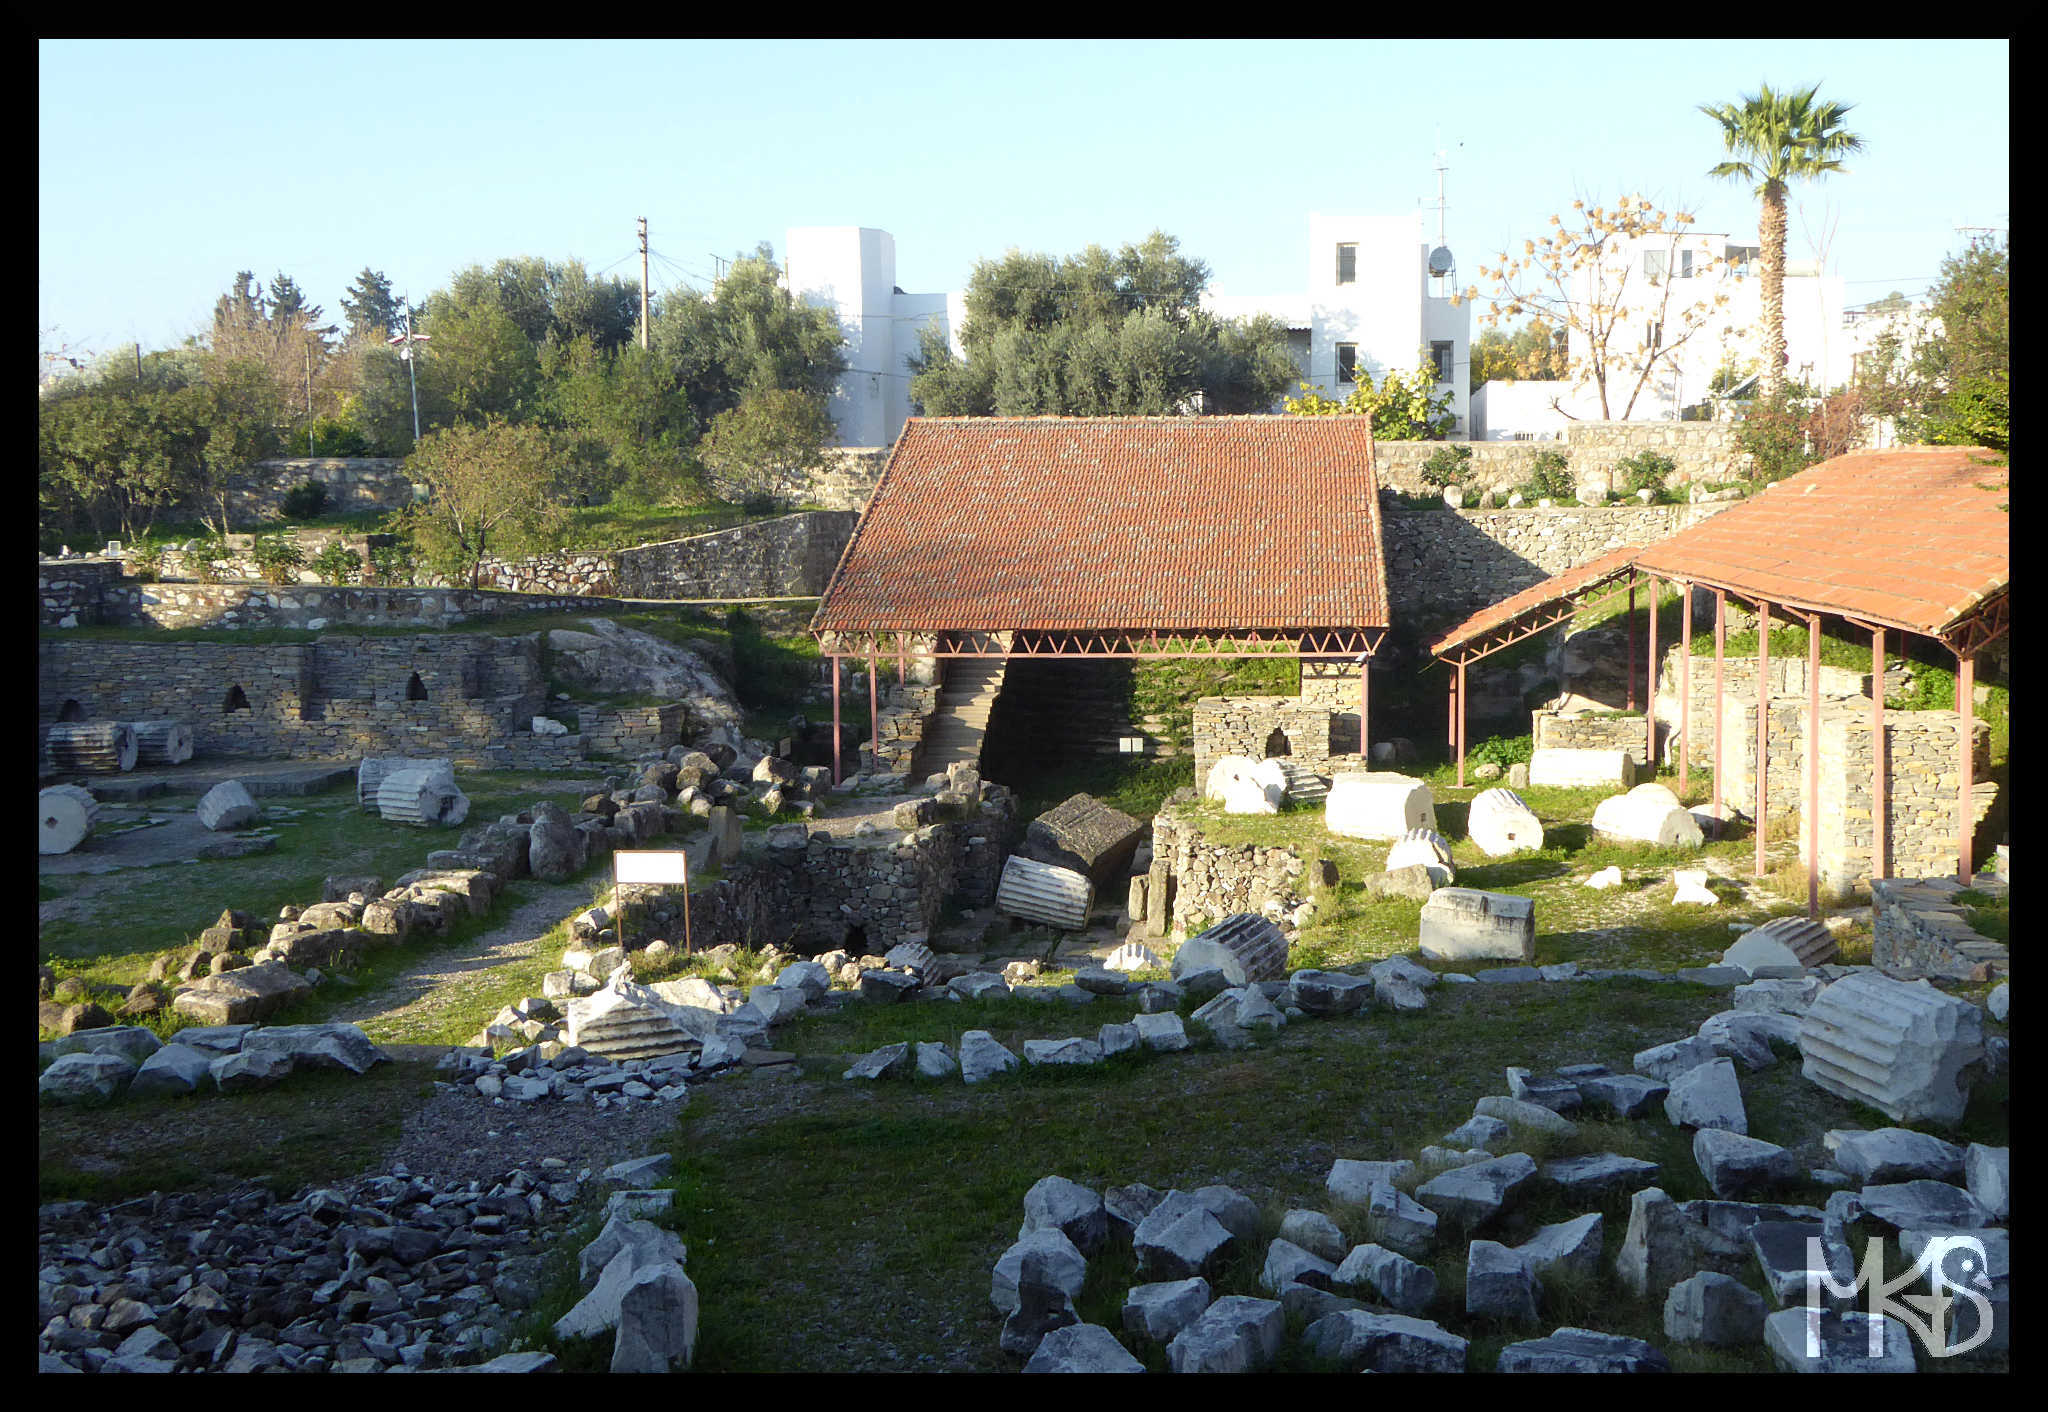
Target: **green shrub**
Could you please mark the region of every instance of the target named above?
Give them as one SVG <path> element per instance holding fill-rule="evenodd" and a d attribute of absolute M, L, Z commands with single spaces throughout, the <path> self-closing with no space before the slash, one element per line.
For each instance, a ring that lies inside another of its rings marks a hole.
<path fill-rule="evenodd" d="M 129 559 L 136 581 L 146 583 L 155 582 L 160 578 L 163 564 L 164 547 L 160 542 L 145 538 L 132 545 Z"/>
<path fill-rule="evenodd" d="M 232 555 L 224 539 L 215 537 L 197 541 L 196 547 L 187 554 L 188 564 L 193 575 L 199 582 L 211 584 L 221 581 L 223 565 L 232 559 Z"/>
<path fill-rule="evenodd" d="M 266 535 L 255 538 L 251 556 L 264 580 L 273 584 L 285 584 L 297 582 L 297 571 L 306 564 L 306 556 L 294 538 L 287 535 Z"/>
<path fill-rule="evenodd" d="M 282 510 L 286 519 L 293 521 L 309 520 L 318 517 L 326 507 L 327 493 L 325 486 L 308 478 L 287 490 L 281 500 Z"/>
<path fill-rule="evenodd" d="M 1419 477 L 1425 485 L 1438 489 L 1460 483 L 1468 471 L 1472 453 L 1469 446 L 1445 444 L 1437 448 L 1422 464 Z"/>
<path fill-rule="evenodd" d="M 404 586 L 414 583 L 415 557 L 409 542 L 401 539 L 392 543 L 371 548 L 368 555 L 370 569 L 377 583 L 386 586 Z"/>
<path fill-rule="evenodd" d="M 323 415 L 311 422 L 313 455 L 329 457 L 364 457 L 374 454 L 370 441 L 359 427 L 349 418 Z"/>
<path fill-rule="evenodd" d="M 1532 464 L 1530 481 L 1524 495 L 1534 491 L 1530 498 L 1550 498 L 1556 500 L 1570 500 L 1576 491 L 1566 454 L 1556 449 L 1545 449 L 1537 454 Z"/>
<path fill-rule="evenodd" d="M 340 586 L 357 583 L 361 578 L 363 566 L 361 558 L 343 543 L 336 541 L 330 543 L 311 560 L 310 567 L 319 575 L 321 582 Z"/>
<path fill-rule="evenodd" d="M 1737 430 L 1737 444 L 1751 458 L 1750 479 L 1759 484 L 1772 484 L 1806 469 L 1814 460 L 1808 449 L 1806 427 L 1807 408 L 1788 392 L 1782 390 L 1772 398 L 1758 398 L 1748 410 Z"/>
<path fill-rule="evenodd" d="M 1513 764 L 1530 762 L 1533 751 L 1533 737 L 1527 734 L 1514 737 L 1490 737 L 1476 746 L 1467 748 L 1466 759 L 1468 766 L 1489 763 L 1498 764 L 1504 771 Z"/>
<path fill-rule="evenodd" d="M 1675 464 L 1670 458 L 1650 449 L 1618 462 L 1615 467 L 1616 478 L 1625 494 L 1634 495 L 1646 489 L 1652 491 L 1655 497 L 1662 498 L 1666 488 L 1666 478 L 1676 470 Z"/>

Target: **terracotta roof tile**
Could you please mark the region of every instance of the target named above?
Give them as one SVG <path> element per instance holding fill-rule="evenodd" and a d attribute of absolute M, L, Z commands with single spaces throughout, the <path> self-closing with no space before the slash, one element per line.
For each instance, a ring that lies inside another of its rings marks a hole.
<path fill-rule="evenodd" d="M 1640 551 L 1636 564 L 1642 569 L 1825 612 L 1841 613 L 1934 636 L 2010 585 L 2009 515 L 1997 507 L 2009 499 L 2009 469 L 1973 447 L 1916 447 L 1855 453 L 1832 459 L 1769 488 L 1763 494 Z"/>
<path fill-rule="evenodd" d="M 914 418 L 908 422 L 824 595 L 812 628 L 840 632 L 891 630 L 1283 629 L 1386 626 L 1389 619 L 1370 421 L 1359 417 L 1250 416 L 1157 418 Z"/>
<path fill-rule="evenodd" d="M 1973 448 L 1917 447 L 1845 454 L 1777 484 L 1758 496 L 1652 545 L 1617 549 L 1474 614 L 1431 646 L 1436 656 L 1627 567 L 1824 612 L 1844 614 L 1932 636 L 1967 616 L 1980 602 L 2010 587 L 2009 515 L 1997 507 L 2009 498 L 2009 468 L 1988 464 L 1989 453 Z"/>

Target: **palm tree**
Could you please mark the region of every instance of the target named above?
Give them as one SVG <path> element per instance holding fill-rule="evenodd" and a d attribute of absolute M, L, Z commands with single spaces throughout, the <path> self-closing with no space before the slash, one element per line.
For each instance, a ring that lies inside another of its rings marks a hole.
<path fill-rule="evenodd" d="M 1863 147 L 1861 138 L 1842 129 L 1841 122 L 1853 105 L 1815 101 L 1818 84 L 1803 90 L 1777 93 L 1764 84 L 1756 95 L 1744 95 L 1739 104 L 1701 104 L 1698 109 L 1720 123 L 1726 150 L 1747 159 L 1721 162 L 1710 169 L 1709 176 L 1753 182 L 1762 206 L 1759 226 L 1761 299 L 1764 339 L 1761 393 L 1769 398 L 1783 390 L 1786 355 L 1783 319 L 1783 289 L 1786 234 L 1786 184 L 1793 178 L 1813 179 L 1845 170 L 1840 158 Z"/>

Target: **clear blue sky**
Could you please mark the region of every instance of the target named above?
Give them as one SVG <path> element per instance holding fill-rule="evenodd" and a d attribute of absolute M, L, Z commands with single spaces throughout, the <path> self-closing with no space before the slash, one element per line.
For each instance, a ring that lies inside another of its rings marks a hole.
<path fill-rule="evenodd" d="M 1636 191 L 1696 210 L 1700 229 L 1754 233 L 1752 195 L 1704 174 L 1721 155 L 1714 126 L 1694 105 L 1819 80 L 1823 96 L 1856 103 L 1849 125 L 1867 141 L 1848 175 L 1795 190 L 1788 254 L 1805 259 L 1831 222 L 1830 270 L 1848 279 L 1851 304 L 1925 287 L 1964 238 L 1953 227 L 2009 223 L 2009 44 L 1998 41 L 423 42 L 199 41 L 39 43 L 39 327 L 44 347 L 165 346 L 201 329 L 237 269 L 290 273 L 332 317 L 353 274 L 367 264 L 417 298 L 467 264 L 522 254 L 569 258 L 638 278 L 634 217 L 649 218 L 657 288 L 708 281 L 711 254 L 732 255 L 797 225 L 866 225 L 895 235 L 900 286 L 913 292 L 963 288 L 975 261 L 1014 246 L 1060 254 L 1167 230 L 1233 294 L 1304 290 L 1306 217 L 1312 209 L 1398 213 L 1435 199 L 1434 147 L 1449 146 L 1449 242 L 1468 281 L 1481 258 L 1537 232 L 1576 195 Z"/>

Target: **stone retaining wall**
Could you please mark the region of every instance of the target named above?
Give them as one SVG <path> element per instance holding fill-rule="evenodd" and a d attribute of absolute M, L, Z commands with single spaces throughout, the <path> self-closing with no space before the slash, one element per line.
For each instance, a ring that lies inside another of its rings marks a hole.
<path fill-rule="evenodd" d="M 1734 424 L 1712 423 L 1587 421 L 1570 424 L 1562 441 L 1540 442 L 1473 441 L 1448 444 L 1468 446 L 1472 453 L 1465 484 L 1475 489 L 1511 490 L 1530 480 L 1536 456 L 1545 450 L 1565 451 L 1576 484 L 1610 487 L 1614 464 L 1644 451 L 1656 451 L 1676 463 L 1669 485 L 1726 483 L 1746 474 L 1749 459 L 1738 447 Z M 1375 453 L 1381 484 L 1411 493 L 1432 493 L 1420 477 L 1422 463 L 1446 442 L 1376 442 Z"/>
<path fill-rule="evenodd" d="M 604 551 L 565 551 L 516 560 L 485 559 L 480 581 L 499 589 L 529 593 L 564 593 L 664 600 L 812 596 L 821 594 L 859 518 L 854 510 L 806 511 L 685 538 Z"/>
<path fill-rule="evenodd" d="M 1475 612 L 1617 547 L 1652 544 L 1725 510 L 1733 501 L 1690 505 L 1526 508 L 1510 510 L 1385 509 L 1382 515 L 1388 587 L 1394 623 L 1404 631 L 1432 637 Z"/>
<path fill-rule="evenodd" d="M 320 484 L 328 491 L 324 513 L 356 512 L 399 509 L 414 504 L 415 492 L 400 458 L 283 458 L 256 463 L 231 479 L 228 506 L 231 523 L 280 518 L 285 494 L 308 479 Z M 218 506 L 197 499 L 186 502 L 177 518 L 192 518 L 218 512 Z"/>
<path fill-rule="evenodd" d="M 1956 715 L 1951 711 L 1886 711 L 1886 857 L 1881 868 L 1872 869 L 1873 823 L 1871 702 L 1856 697 L 1823 718 L 1821 726 L 1821 810 L 1820 875 L 1830 885 L 1845 885 L 1878 875 L 1902 879 L 1951 877 L 1957 872 L 1958 800 L 1960 785 Z M 1973 831 L 1989 811 L 1996 796 L 1996 785 L 1988 779 L 1990 728 L 1987 722 L 1973 721 Z M 1777 751 L 1772 751 L 1772 768 L 1777 769 Z"/>
<path fill-rule="evenodd" d="M 687 710 L 680 702 L 656 706 L 612 709 L 589 706 L 577 706 L 578 731 L 582 738 L 585 758 L 629 758 L 664 751 L 682 742 L 688 723 Z"/>
<path fill-rule="evenodd" d="M 1301 856 L 1291 847 L 1217 844 L 1204 837 L 1197 824 L 1166 809 L 1153 819 L 1153 866 L 1147 917 L 1156 920 L 1176 942 L 1230 914 L 1246 912 L 1273 918 L 1291 937 L 1293 913 L 1306 901 L 1309 882 Z"/>
<path fill-rule="evenodd" d="M 922 743 L 938 707 L 941 688 L 937 685 L 901 685 L 888 689 L 876 716 L 877 740 L 863 742 L 859 748 L 861 772 L 915 778 L 922 761 Z"/>
<path fill-rule="evenodd" d="M 1979 982 L 2009 977 L 2009 948 L 1972 930 L 1965 918 L 1963 907 L 1952 900 L 1964 885 L 1955 877 L 1920 879 L 1879 878 L 1871 881 L 1873 925 L 1873 962 L 1887 973 Z"/>
<path fill-rule="evenodd" d="M 449 588 L 341 587 L 313 585 L 285 586 L 245 582 L 215 584 L 108 581 L 103 589 L 102 620 L 108 623 L 180 628 L 320 630 L 334 626 L 445 627 L 499 615 L 533 612 L 615 612 L 621 604 L 617 598 L 515 593 Z"/>

